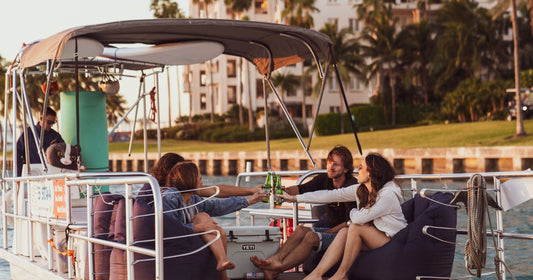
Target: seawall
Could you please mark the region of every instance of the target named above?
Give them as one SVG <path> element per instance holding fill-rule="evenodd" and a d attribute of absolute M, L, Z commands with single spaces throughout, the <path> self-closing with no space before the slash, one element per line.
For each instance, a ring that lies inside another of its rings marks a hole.
<path fill-rule="evenodd" d="M 524 170 L 529 168 L 533 169 L 533 147 L 527 146 L 505 146 L 501 147 L 476 147 L 442 148 L 390 149 L 366 149 L 363 153 L 378 152 L 388 159 L 394 166 L 398 174 L 429 174 L 477 172 L 512 171 Z M 234 175 L 245 171 L 247 162 L 251 163 L 252 171 L 260 171 L 267 170 L 267 155 L 265 151 L 255 152 L 199 152 L 195 153 L 185 152 L 180 153 L 183 157 L 196 163 L 204 175 Z M 271 170 L 309 170 L 314 169 L 311 162 L 303 151 L 298 150 L 294 151 L 271 151 Z M 121 153 L 111 153 L 109 161 L 110 171 L 144 171 L 144 154 L 135 154 L 129 155 Z M 328 150 L 318 150 L 310 152 L 319 169 L 325 169 Z M 149 153 L 148 167 L 152 167 L 158 159 L 157 153 Z M 354 164 L 357 165 L 362 159 L 354 153 Z"/>

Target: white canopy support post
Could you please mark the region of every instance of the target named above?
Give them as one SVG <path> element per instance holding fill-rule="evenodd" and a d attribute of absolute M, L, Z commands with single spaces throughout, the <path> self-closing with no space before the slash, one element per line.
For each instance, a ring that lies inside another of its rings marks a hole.
<path fill-rule="evenodd" d="M 158 73 L 155 73 L 154 79 L 156 88 L 156 96 L 157 112 L 156 117 L 157 115 L 157 124 L 156 122 L 157 130 L 157 138 L 158 158 L 162 157 L 161 156 L 161 135 L 160 116 L 160 108 L 159 89 L 159 77 Z M 169 73 L 167 71 L 167 78 Z M 169 105 L 170 103 L 170 98 L 169 100 Z M 168 66 L 167 69 L 168 71 Z"/>
<path fill-rule="evenodd" d="M 134 116 L 133 125 L 130 135 L 130 140 L 128 152 L 128 156 L 131 156 L 132 151 L 132 147 L 135 134 L 135 129 L 137 120 L 138 112 L 138 107 L 139 106 L 135 105 L 135 112 Z M 142 74 L 140 78 L 140 80 L 138 92 L 138 99 L 137 104 L 144 96 L 142 92 L 143 87 L 145 78 L 145 75 L 143 71 Z"/>

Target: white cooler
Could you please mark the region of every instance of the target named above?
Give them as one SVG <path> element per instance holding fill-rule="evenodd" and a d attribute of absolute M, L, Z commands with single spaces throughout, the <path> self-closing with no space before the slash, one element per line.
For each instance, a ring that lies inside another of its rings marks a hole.
<path fill-rule="evenodd" d="M 251 272 L 260 272 L 261 270 L 253 265 L 250 260 L 250 256 L 257 256 L 261 258 L 266 258 L 276 253 L 280 247 L 281 233 L 280 229 L 277 227 L 263 226 L 234 226 L 232 227 L 224 227 L 227 238 L 227 253 L 228 259 L 236 265 L 235 269 L 231 270 L 227 270 L 228 277 L 234 279 L 241 279 L 246 278 L 246 273 Z"/>

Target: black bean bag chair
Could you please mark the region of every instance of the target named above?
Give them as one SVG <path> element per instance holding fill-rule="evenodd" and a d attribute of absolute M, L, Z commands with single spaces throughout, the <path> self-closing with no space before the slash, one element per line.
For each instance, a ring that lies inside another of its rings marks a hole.
<path fill-rule="evenodd" d="M 409 200 L 402 204 L 402 210 L 409 225 L 397 233 L 388 243 L 381 247 L 373 250 L 360 253 L 350 270 L 348 275 L 349 279 L 356 279 L 411 280 L 419 276 L 427 276 L 450 277 L 454 259 L 455 245 L 443 242 L 423 234 L 423 229 L 426 225 L 455 228 L 457 220 L 456 208 L 444 206 L 421 197 L 417 194 L 414 198 Z M 428 233 L 446 241 L 455 242 L 456 238 L 456 230 L 428 229 Z M 304 273 L 309 274 L 320 261 L 322 254 L 313 253 L 303 266 Z M 453 194 L 439 192 L 428 196 L 434 200 L 447 204 L 451 201 Z M 330 277 L 338 269 L 338 264 L 325 274 Z"/>
<path fill-rule="evenodd" d="M 209 279 L 220 279 L 220 274 L 216 269 L 216 261 L 210 249 L 207 247 L 198 252 L 184 257 L 180 257 L 165 259 L 164 264 L 164 273 L 165 279 L 181 279 L 186 280 Z M 133 207 L 133 218 L 134 245 L 150 249 L 154 249 L 155 245 L 153 241 L 155 236 L 154 227 L 154 211 L 151 196 L 146 197 L 139 197 L 135 199 Z M 165 240 L 163 245 L 165 257 L 182 254 L 196 250 L 206 244 L 199 235 L 185 238 Z M 135 263 L 134 268 L 134 273 L 135 279 L 155 279 L 155 260 L 144 261 L 143 259 L 152 258 L 141 254 L 134 254 Z M 163 234 L 165 238 L 193 234 L 192 230 L 171 217 L 163 214 Z M 111 257 L 111 279 L 125 279 L 126 275 L 126 255 L 125 251 L 114 248 Z M 142 194 L 150 194 L 150 191 L 143 191 Z"/>

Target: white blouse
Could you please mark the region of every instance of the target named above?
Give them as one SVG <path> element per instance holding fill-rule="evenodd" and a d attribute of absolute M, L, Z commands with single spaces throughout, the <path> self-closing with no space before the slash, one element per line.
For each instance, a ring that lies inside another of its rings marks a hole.
<path fill-rule="evenodd" d="M 375 204 L 369 208 L 358 209 L 354 208 L 350 211 L 350 218 L 352 223 L 359 224 L 364 224 L 373 221 L 374 226 L 379 230 L 383 232 L 388 236 L 391 237 L 406 226 L 407 224 L 401 208 L 401 203 L 403 200 L 400 187 L 393 181 L 388 181 L 378 193 Z M 360 184 L 356 184 L 343 188 L 332 190 L 323 190 L 305 193 L 296 196 L 297 202 L 318 203 L 347 202 L 356 201 L 359 206 L 359 202 L 356 192 Z"/>

